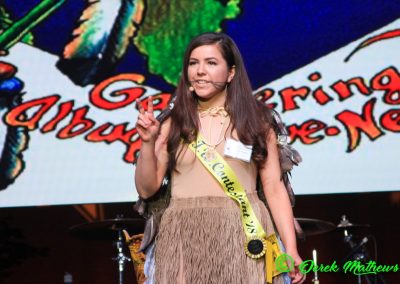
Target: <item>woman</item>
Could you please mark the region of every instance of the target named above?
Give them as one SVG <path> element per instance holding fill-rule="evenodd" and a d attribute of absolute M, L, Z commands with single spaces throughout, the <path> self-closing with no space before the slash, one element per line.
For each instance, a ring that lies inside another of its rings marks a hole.
<path fill-rule="evenodd" d="M 155 283 L 264 283 L 271 275 L 272 267 L 265 268 L 264 258 L 252 259 L 261 250 L 266 251 L 260 240 L 250 241 L 252 232 L 246 225 L 259 222 L 264 236 L 272 235 L 276 226 L 286 251 L 294 259 L 296 267 L 302 261 L 297 250 L 291 205 L 281 178 L 276 136 L 271 127 L 271 112 L 255 99 L 239 50 L 231 38 L 224 34 L 214 33 L 205 33 L 193 39 L 185 52 L 181 78 L 177 88 L 175 105 L 170 117 L 162 125 L 154 118 L 151 98 L 147 112 L 138 102 L 139 110 L 137 130 L 142 140 L 141 152 L 136 167 L 135 180 L 138 193 L 144 199 L 151 197 L 157 192 L 166 173 L 171 174 L 171 198 L 170 203 L 162 218 L 155 248 Z M 257 196 L 256 189 L 257 176 L 261 180 L 264 192 L 274 223 L 271 220 L 267 209 Z M 234 185 L 243 188 L 251 205 L 231 197 L 243 196 L 232 189 L 230 180 L 238 180 Z M 213 163 L 233 170 L 232 175 L 221 172 L 213 175 L 212 170 L 221 167 L 206 168 Z M 293 283 L 302 283 L 304 276 L 296 269 L 290 272 Z M 274 277 L 274 283 L 283 283 L 283 274 Z M 255 213 L 250 222 L 245 221 L 251 210 Z M 201 148 L 205 150 L 200 155 L 197 149 Z M 223 180 L 218 182 L 218 174 Z M 255 248 L 249 244 L 256 244 Z"/>

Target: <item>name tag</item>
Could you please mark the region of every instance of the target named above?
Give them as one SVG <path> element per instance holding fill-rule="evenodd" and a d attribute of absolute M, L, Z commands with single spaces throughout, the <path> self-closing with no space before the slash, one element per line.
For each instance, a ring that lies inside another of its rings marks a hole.
<path fill-rule="evenodd" d="M 245 145 L 239 141 L 238 141 L 228 138 L 226 144 L 225 142 L 224 155 L 227 156 L 239 159 L 246 162 L 250 162 L 251 158 L 252 150 L 253 146 L 251 145 Z"/>

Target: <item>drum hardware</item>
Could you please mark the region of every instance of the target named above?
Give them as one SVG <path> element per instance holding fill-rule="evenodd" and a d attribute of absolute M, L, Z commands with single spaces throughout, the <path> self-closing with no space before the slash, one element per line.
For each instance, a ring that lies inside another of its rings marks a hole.
<path fill-rule="evenodd" d="M 119 217 L 122 215 L 117 215 L 116 219 L 108 219 L 75 225 L 68 229 L 72 235 L 81 239 L 90 240 L 114 240 L 118 238 L 118 231 L 120 228 L 125 229 L 131 233 L 136 234 L 143 233 L 145 220 L 141 217 L 131 218 L 125 218 Z"/>
<path fill-rule="evenodd" d="M 343 233 L 344 237 L 344 242 L 350 247 L 350 251 L 346 257 L 342 261 L 341 267 L 347 260 L 356 260 L 365 263 L 371 260 L 366 244 L 371 240 L 375 240 L 373 235 L 367 235 L 360 239 L 356 239 L 352 233 L 355 231 L 360 231 L 363 229 L 370 229 L 370 224 L 353 224 L 343 215 L 339 224 L 337 225 L 327 221 L 317 219 L 305 218 L 296 218 L 301 227 L 304 232 L 305 236 L 312 236 L 334 231 Z M 364 279 L 364 283 L 371 284 L 385 284 L 382 275 L 378 274 L 379 275 L 357 275 L 357 284 L 362 284 L 361 280 Z M 313 284 L 319 284 L 318 273 L 314 271 L 314 278 L 311 280 Z M 317 264 L 317 254 L 316 250 L 313 250 L 313 260 L 316 266 Z"/>
<path fill-rule="evenodd" d="M 370 228 L 370 225 L 368 224 L 354 224 L 349 221 L 345 215 L 343 215 L 341 220 L 339 224 L 338 224 L 336 228 L 340 231 L 341 230 L 357 229 L 366 228 Z"/>
<path fill-rule="evenodd" d="M 123 274 L 125 266 L 125 262 L 130 262 L 131 260 L 130 258 L 126 256 L 123 252 L 123 242 L 124 244 L 122 233 L 122 227 L 120 227 L 116 230 L 118 230 L 118 240 L 114 242 L 115 247 L 116 245 L 117 251 L 117 257 L 112 258 L 113 260 L 118 262 L 119 280 L 118 284 L 123 284 Z"/>
<path fill-rule="evenodd" d="M 109 219 L 76 225 L 69 229 L 70 233 L 75 236 L 83 239 L 102 240 L 107 240 L 118 239 L 112 243 L 117 247 L 117 256 L 112 258 L 112 259 L 118 263 L 119 279 L 119 284 L 123 284 L 123 275 L 125 268 L 125 262 L 131 261 L 130 257 L 126 256 L 123 251 L 124 242 L 123 233 L 124 228 L 134 233 L 142 233 L 144 230 L 144 218 L 123 218 L 123 215 L 117 215 L 115 219 Z"/>
<path fill-rule="evenodd" d="M 353 224 L 347 219 L 346 215 L 343 215 L 340 222 L 337 226 L 336 230 L 342 232 L 343 232 L 344 242 L 350 247 L 350 252 L 344 257 L 342 261 L 342 265 L 350 260 L 356 261 L 360 261 L 362 263 L 367 263 L 371 260 L 374 260 L 370 256 L 370 254 L 366 245 L 370 239 L 373 240 L 376 249 L 376 245 L 375 236 L 371 235 L 364 236 L 361 240 L 356 240 L 352 232 L 352 231 L 361 229 L 365 228 L 369 229 L 371 225 L 367 224 Z M 381 273 L 377 274 L 371 275 L 372 274 L 357 275 L 357 283 L 361 284 L 363 278 L 367 284 L 386 284 Z"/>
<path fill-rule="evenodd" d="M 336 228 L 336 225 L 330 222 L 322 220 L 317 219 L 305 218 L 296 218 L 301 227 L 304 232 L 305 236 L 311 236 L 321 234 L 332 231 Z"/>

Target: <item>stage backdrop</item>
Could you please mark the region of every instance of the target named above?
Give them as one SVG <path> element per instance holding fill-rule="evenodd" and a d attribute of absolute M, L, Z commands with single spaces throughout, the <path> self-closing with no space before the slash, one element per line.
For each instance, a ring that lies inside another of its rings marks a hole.
<path fill-rule="evenodd" d="M 316 1 L 160 1 L 118 0 L 56 1 L 10 1 L 0 1 L 0 154 L 0 207 L 17 206 L 136 201 L 137 195 L 133 180 L 136 158 L 141 145 L 134 125 L 138 113 L 135 98 L 146 102 L 152 95 L 158 112 L 167 106 L 178 80 L 184 48 L 193 36 L 206 31 L 224 31 L 234 38 L 242 52 L 254 89 L 254 95 L 281 113 L 294 147 L 302 154 L 304 162 L 293 170 L 293 186 L 296 194 L 316 194 L 346 192 L 388 191 L 399 190 L 400 143 L 400 5 L 399 1 L 338 1 L 327 4 Z"/>

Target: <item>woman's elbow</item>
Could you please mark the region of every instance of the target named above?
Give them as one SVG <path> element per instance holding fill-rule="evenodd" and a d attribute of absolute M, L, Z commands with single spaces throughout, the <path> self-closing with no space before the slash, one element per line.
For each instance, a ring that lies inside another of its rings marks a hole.
<path fill-rule="evenodd" d="M 283 194 L 286 194 L 286 189 L 284 184 L 283 181 L 279 180 L 269 182 L 264 188 L 264 191 L 267 198 L 269 197 L 274 198 L 278 197 Z"/>
<path fill-rule="evenodd" d="M 153 180 L 148 180 L 147 183 L 142 180 L 142 179 L 146 177 L 141 176 L 139 177 L 135 175 L 135 182 L 136 190 L 141 198 L 143 199 L 147 199 L 155 195 L 159 188 L 158 183 Z"/>

